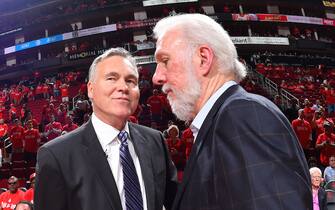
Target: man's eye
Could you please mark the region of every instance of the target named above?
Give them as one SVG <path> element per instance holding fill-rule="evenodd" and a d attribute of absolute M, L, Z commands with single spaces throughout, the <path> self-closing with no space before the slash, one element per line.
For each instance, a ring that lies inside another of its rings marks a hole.
<path fill-rule="evenodd" d="M 127 80 L 127 83 L 130 84 L 137 85 L 137 81 L 135 80 Z"/>

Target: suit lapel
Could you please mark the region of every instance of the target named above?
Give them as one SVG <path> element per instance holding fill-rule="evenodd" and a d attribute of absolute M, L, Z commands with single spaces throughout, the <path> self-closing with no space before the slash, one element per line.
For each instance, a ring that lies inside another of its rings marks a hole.
<path fill-rule="evenodd" d="M 82 144 L 84 147 L 84 149 L 88 156 L 88 162 L 93 170 L 95 170 L 97 176 L 100 180 L 101 186 L 104 190 L 107 196 L 106 196 L 110 202 L 112 209 L 122 209 L 121 202 L 116 184 L 111 170 L 103 150 L 99 142 L 94 129 L 91 120 L 84 126 L 84 132 Z"/>
<path fill-rule="evenodd" d="M 231 96 L 234 92 L 238 90 L 239 86 L 240 85 L 232 85 L 234 86 L 229 87 L 218 99 L 214 104 L 204 121 L 201 127 L 197 136 L 197 138 L 192 148 L 190 156 L 185 168 L 182 182 L 179 188 L 175 199 L 174 204 L 172 209 L 179 209 L 180 202 L 182 199 L 183 194 L 191 177 L 198 156 L 204 142 L 212 125 L 214 119 L 217 113 L 222 105 L 229 96 Z"/>
<path fill-rule="evenodd" d="M 137 128 L 131 123 L 129 123 L 130 136 L 134 146 L 135 151 L 139 159 L 142 175 L 144 182 L 146 194 L 147 206 L 148 210 L 154 210 L 154 207 L 155 195 L 154 193 L 155 191 L 154 186 L 155 188 L 153 173 L 153 169 L 152 162 L 150 154 L 150 152 L 146 143 L 146 140 Z"/>

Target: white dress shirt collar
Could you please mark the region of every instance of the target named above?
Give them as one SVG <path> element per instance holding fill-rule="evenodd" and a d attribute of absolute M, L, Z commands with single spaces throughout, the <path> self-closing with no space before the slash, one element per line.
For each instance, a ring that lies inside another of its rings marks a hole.
<path fill-rule="evenodd" d="M 115 141 L 118 141 L 118 143 L 120 143 L 118 138 L 117 137 L 120 132 L 120 131 L 112 126 L 105 123 L 96 116 L 93 111 L 92 116 L 92 123 L 95 131 L 97 135 L 99 141 L 104 151 L 106 151 L 107 147 L 107 145 Z M 129 139 L 130 139 L 130 136 L 128 122 L 126 122 L 125 127 L 123 130 L 127 131 Z"/>
<path fill-rule="evenodd" d="M 192 123 L 190 126 L 190 128 L 192 132 L 194 137 L 194 142 L 201 127 L 209 112 L 212 108 L 215 103 L 222 94 L 230 87 L 236 84 L 238 84 L 234 81 L 229 81 L 225 83 L 211 96 L 200 110 L 192 122 Z"/>

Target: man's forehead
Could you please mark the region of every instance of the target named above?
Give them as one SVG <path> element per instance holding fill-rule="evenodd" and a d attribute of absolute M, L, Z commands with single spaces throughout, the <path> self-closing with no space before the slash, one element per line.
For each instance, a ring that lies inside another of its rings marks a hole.
<path fill-rule="evenodd" d="M 171 51 L 173 52 L 177 51 L 182 47 L 186 45 L 186 41 L 179 37 L 178 38 L 171 36 L 170 37 L 165 35 L 161 39 L 157 41 L 155 55 L 155 57 L 170 53 Z"/>

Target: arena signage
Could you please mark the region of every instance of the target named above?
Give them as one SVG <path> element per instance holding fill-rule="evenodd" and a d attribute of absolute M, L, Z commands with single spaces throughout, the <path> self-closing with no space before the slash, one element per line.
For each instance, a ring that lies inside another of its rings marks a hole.
<path fill-rule="evenodd" d="M 268 14 L 257 14 L 258 19 L 261 21 L 279 22 L 287 22 L 287 16 L 285 15 Z"/>
<path fill-rule="evenodd" d="M 68 60 L 76 60 L 83 59 L 91 57 L 95 57 L 102 54 L 107 50 L 105 49 L 101 49 L 99 50 L 95 50 L 85 51 L 77 53 L 71 54 L 68 55 Z"/>
<path fill-rule="evenodd" d="M 66 33 L 40 39 L 27 42 L 17 45 L 5 48 L 4 50 L 4 54 L 7 54 L 15 52 L 32 48 L 61 41 L 72 39 L 74 38 L 87 36 L 92 35 L 109 32 L 118 30 L 116 28 L 116 24 L 109 24 L 111 25 L 107 25 L 90 28 L 81 30 L 78 30 Z"/>
<path fill-rule="evenodd" d="M 235 37 L 231 37 L 231 41 L 232 40 L 234 44 L 241 44 L 239 45 L 248 44 L 253 44 L 262 45 L 260 44 L 269 45 L 289 45 L 289 41 L 288 38 L 280 37 L 247 37 L 237 36 Z"/>
<path fill-rule="evenodd" d="M 196 2 L 199 0 L 147 0 L 143 1 L 143 7 L 150 6 L 159 5 L 168 4 L 179 3 L 192 2 Z"/>
<path fill-rule="evenodd" d="M 155 47 L 155 43 L 153 42 L 145 42 L 136 44 L 135 43 L 137 50 L 139 50 L 154 49 Z"/>
<path fill-rule="evenodd" d="M 18 28 L 8 31 L 0 33 L 0 36 L 2 36 L 17 32 L 22 30 L 22 28 Z"/>
<path fill-rule="evenodd" d="M 232 14 L 232 19 L 235 21 L 257 21 L 258 19 L 257 15 L 255 14 L 249 13 L 251 14 L 244 14 L 234 13 L 236 14 Z"/>
<path fill-rule="evenodd" d="M 323 24 L 323 20 L 322 18 L 310 17 L 301 16 L 287 15 L 287 20 L 288 22 L 299 23 L 303 23 L 312 24 L 321 25 Z"/>
<path fill-rule="evenodd" d="M 335 1 L 322 1 L 324 6 L 327 7 L 334 7 L 335 9 Z"/>
<path fill-rule="evenodd" d="M 15 52 L 31 48 L 48 44 L 60 41 L 64 40 L 63 39 L 63 35 L 56 35 L 54 36 L 53 36 L 36 40 L 35 40 L 21 44 L 15 46 Z"/>
<path fill-rule="evenodd" d="M 117 24 L 117 29 L 121 29 L 136 28 L 151 26 L 153 26 L 161 19 L 155 18 L 152 19 L 142 20 L 127 21 L 123 21 Z"/>

